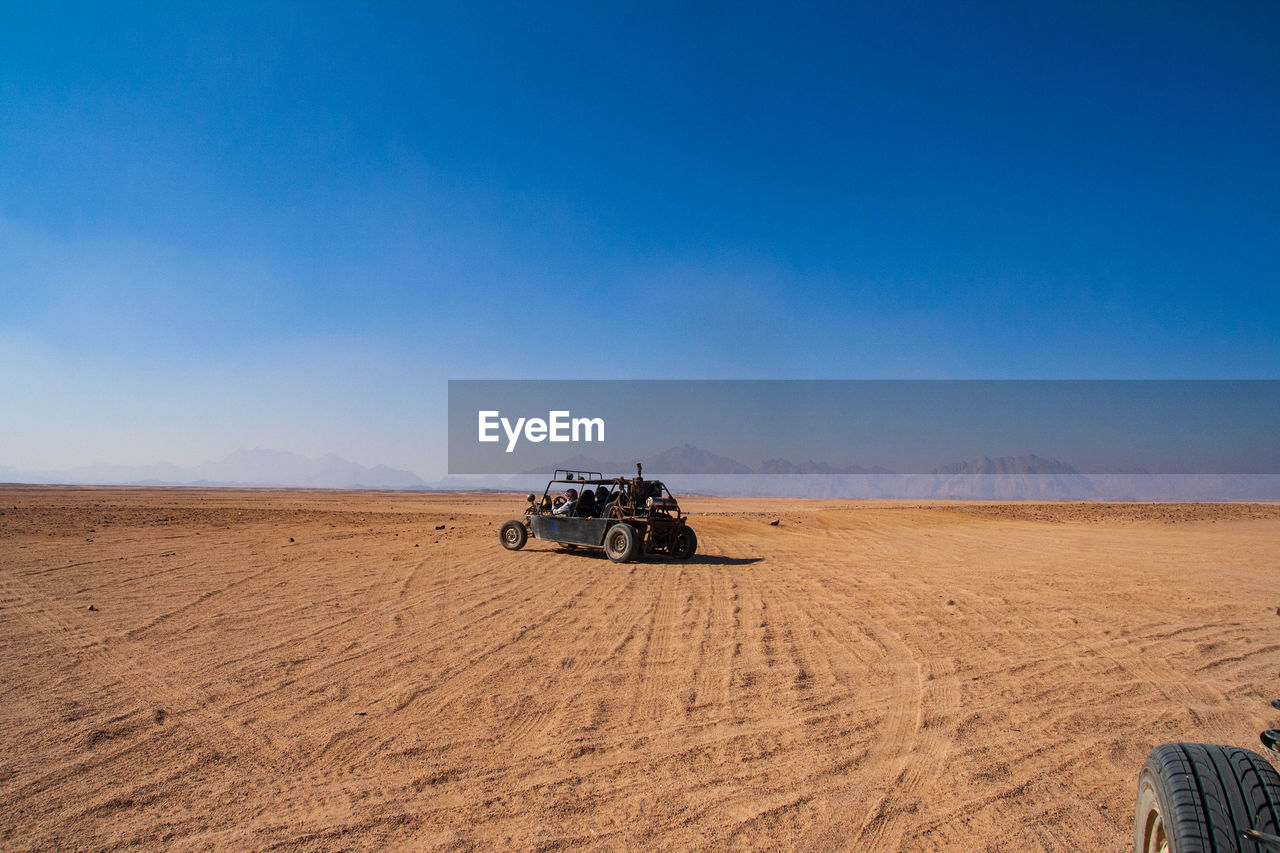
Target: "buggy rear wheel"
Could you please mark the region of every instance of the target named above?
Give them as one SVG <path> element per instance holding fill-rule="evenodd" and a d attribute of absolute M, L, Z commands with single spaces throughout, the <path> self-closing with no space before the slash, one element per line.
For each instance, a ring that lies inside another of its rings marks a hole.
<path fill-rule="evenodd" d="M 523 523 L 516 520 L 512 520 L 505 523 L 500 529 L 500 539 L 504 547 L 510 550 L 520 550 L 527 543 L 528 532 Z"/>
<path fill-rule="evenodd" d="M 605 535 L 604 544 L 606 553 L 610 560 L 620 563 L 632 561 L 637 556 L 640 545 L 640 541 L 637 531 L 629 523 L 621 522 L 609 528 Z"/>
<path fill-rule="evenodd" d="M 1140 776 L 1135 810 L 1134 853 L 1186 853 L 1219 850 L 1262 849 L 1243 842 L 1242 833 L 1249 829 L 1275 835 L 1280 821 L 1280 775 L 1260 756 L 1246 749 L 1206 744 L 1180 743 L 1159 745 L 1152 750 Z"/>
<path fill-rule="evenodd" d="M 678 559 L 685 560 L 689 559 L 696 553 L 697 545 L 697 537 L 693 529 L 685 525 L 676 536 L 673 549 L 673 553 Z"/>

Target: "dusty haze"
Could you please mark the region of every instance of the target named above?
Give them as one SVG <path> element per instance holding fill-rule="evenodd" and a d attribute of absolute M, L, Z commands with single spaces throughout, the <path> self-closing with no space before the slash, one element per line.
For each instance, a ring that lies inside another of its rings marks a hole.
<path fill-rule="evenodd" d="M 33 487 L 0 489 L 0 803 L 0 845 L 9 850 L 165 846 L 172 849 L 582 849 L 1129 850 L 1135 775 L 1152 744 L 1178 739 L 1256 745 L 1280 656 L 1275 574 L 1280 558 L 1280 508 L 1274 505 L 975 504 L 688 499 L 702 552 L 691 561 L 623 564 L 533 541 L 522 553 L 500 548 L 496 527 L 522 510 L 521 496 Z"/>

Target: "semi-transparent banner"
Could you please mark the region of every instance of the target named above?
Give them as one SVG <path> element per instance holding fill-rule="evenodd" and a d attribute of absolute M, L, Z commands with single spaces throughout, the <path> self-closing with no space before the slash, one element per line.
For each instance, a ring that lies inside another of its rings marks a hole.
<path fill-rule="evenodd" d="M 1058 497 L 1072 499 L 1274 499 L 1280 472 L 1280 381 L 896 381 L 454 380 L 449 382 L 448 441 L 450 474 L 530 478 L 565 469 L 631 476 L 638 461 L 646 473 L 724 494 L 744 493 L 887 497 Z"/>

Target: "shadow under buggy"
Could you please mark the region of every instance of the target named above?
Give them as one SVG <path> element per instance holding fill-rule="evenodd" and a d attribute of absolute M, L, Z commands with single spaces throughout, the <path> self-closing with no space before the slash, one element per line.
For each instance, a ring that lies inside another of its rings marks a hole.
<path fill-rule="evenodd" d="M 641 466 L 637 463 L 637 475 L 632 478 L 604 478 L 597 472 L 557 469 L 540 499 L 533 494 L 527 496 L 528 505 L 523 519 L 505 522 L 500 531 L 500 541 L 510 551 L 523 548 L 529 537 L 575 546 L 602 548 L 613 562 L 626 562 L 657 553 L 687 560 L 696 552 L 697 538 L 682 512 L 676 499 L 660 481 L 643 479 Z M 564 498 L 553 496 L 551 492 L 571 489 L 578 494 L 565 508 Z"/>

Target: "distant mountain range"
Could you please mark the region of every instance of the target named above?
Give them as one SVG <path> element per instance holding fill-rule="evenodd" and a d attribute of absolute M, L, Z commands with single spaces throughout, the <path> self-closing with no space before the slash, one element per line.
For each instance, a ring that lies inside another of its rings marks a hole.
<path fill-rule="evenodd" d="M 1049 500 L 1280 500 L 1280 475 L 1149 475 L 1140 469 L 1106 474 L 1081 474 L 1066 462 L 1032 455 L 976 459 L 943 465 L 926 474 L 897 474 L 880 467 L 836 466 L 811 460 L 801 463 L 769 458 L 756 469 L 686 443 L 640 460 L 646 476 L 661 477 L 676 493 L 809 498 L 861 498 Z M 414 473 L 381 465 L 366 467 L 329 453 L 317 459 L 269 449 L 240 449 L 225 458 L 186 468 L 167 463 L 139 466 L 101 464 L 54 471 L 37 471 L 0 467 L 0 482 L 51 484 L 229 486 L 418 490 L 468 490 L 541 491 L 555 467 L 600 472 L 606 477 L 634 475 L 634 461 L 611 463 L 578 455 L 550 467 L 509 476 L 450 476 L 427 483 Z"/>
<path fill-rule="evenodd" d="M 867 475 L 871 474 L 884 475 L 893 473 L 883 467 L 877 466 L 866 468 L 856 465 L 838 466 L 834 467 L 826 463 L 810 460 L 798 464 L 782 459 L 769 459 L 762 463 L 759 473 L 766 475 Z"/>
<path fill-rule="evenodd" d="M 1047 459 L 1034 455 L 1025 455 L 1014 457 L 1001 457 L 994 459 L 984 456 L 976 460 L 945 465 L 931 472 L 941 476 L 965 475 L 1078 475 L 1078 471 L 1071 466 L 1055 459 Z"/>
<path fill-rule="evenodd" d="M 259 448 L 238 450 L 223 459 L 186 467 L 166 463 L 138 466 L 100 464 L 53 471 L 34 471 L 0 467 L 0 481 L 36 483 L 146 485 L 271 486 L 352 489 L 425 489 L 428 485 L 414 473 L 381 465 L 366 467 L 331 454 L 314 459 L 292 453 Z"/>
<path fill-rule="evenodd" d="M 1152 475 L 1139 467 L 1105 473 L 1083 474 L 1066 462 L 1033 454 L 993 458 L 984 456 L 969 461 L 948 463 L 926 473 L 898 474 L 881 467 L 837 466 L 811 460 L 799 464 L 783 459 L 766 459 L 757 469 L 687 444 L 641 459 L 646 476 L 660 477 L 677 493 L 690 494 L 823 498 L 1039 500 L 1130 500 L 1161 501 L 1212 500 L 1280 500 L 1280 475 L 1245 476 L 1172 474 Z M 618 463 L 580 456 L 525 473 L 521 488 L 551 474 L 555 468 L 601 472 L 605 476 L 632 475 L 635 462 Z M 518 478 L 505 480 L 514 489 Z"/>
<path fill-rule="evenodd" d="M 607 461 L 579 455 L 555 464 L 529 470 L 526 474 L 550 475 L 556 469 L 599 471 L 606 476 L 633 475 L 635 462 L 641 462 L 646 474 L 663 475 L 747 475 L 756 474 L 775 475 L 798 474 L 888 474 L 892 472 L 880 467 L 866 468 L 854 465 L 834 467 L 826 463 L 810 461 L 798 464 L 782 459 L 769 459 L 754 468 L 733 459 L 715 454 L 693 445 L 685 444 L 652 455 L 625 462 Z"/>
<path fill-rule="evenodd" d="M 569 458 L 558 463 L 529 470 L 524 474 L 551 475 L 555 469 L 598 471 L 606 476 L 627 475 L 633 474 L 635 461 L 641 462 L 646 473 L 669 475 L 891 475 L 896 473 L 880 466 L 865 467 L 852 464 L 840 466 L 809 460 L 800 463 L 778 458 L 767 459 L 757 467 L 752 467 L 730 458 L 718 455 L 689 444 L 684 444 L 653 455 L 628 462 L 606 461 L 582 455 Z M 969 475 L 1078 475 L 1077 470 L 1067 463 L 1034 455 L 991 458 L 984 456 L 971 461 L 947 464 L 926 473 L 940 476 Z"/>
<path fill-rule="evenodd" d="M 692 445 L 684 444 L 653 455 L 627 461 L 603 461 L 597 458 L 578 455 L 554 464 L 536 468 L 523 473 L 533 475 L 550 475 L 556 470 L 574 470 L 600 472 L 605 477 L 634 475 L 636 462 L 640 462 L 648 474 L 750 474 L 758 472 L 732 459 L 720 456 Z"/>

